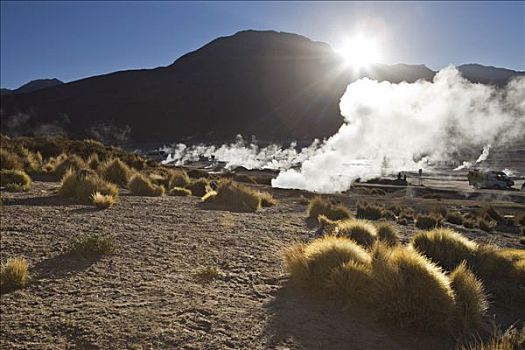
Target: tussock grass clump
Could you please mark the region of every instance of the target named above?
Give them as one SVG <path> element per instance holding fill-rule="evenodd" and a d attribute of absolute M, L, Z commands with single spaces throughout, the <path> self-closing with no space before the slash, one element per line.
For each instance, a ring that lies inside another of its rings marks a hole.
<path fill-rule="evenodd" d="M 435 215 L 427 215 L 421 214 L 416 216 L 415 226 L 420 229 L 427 230 L 433 229 L 437 227 L 440 227 L 442 223 L 442 218 L 434 214 Z"/>
<path fill-rule="evenodd" d="M 478 219 L 478 227 L 482 230 L 486 232 L 492 232 L 495 228 L 497 224 L 495 221 L 487 220 L 483 218 L 479 218 L 481 219 Z"/>
<path fill-rule="evenodd" d="M 0 151 L 0 169 L 4 169 L 21 170 L 23 169 L 23 165 L 21 160 L 20 158 L 16 153 L 8 151 L 8 150 L 1 148 Z"/>
<path fill-rule="evenodd" d="M 319 223 L 319 228 L 321 232 L 333 232 L 338 222 L 338 221 L 331 220 L 324 215 L 320 214 L 317 219 Z"/>
<path fill-rule="evenodd" d="M 1 186 L 6 186 L 7 189 L 11 191 L 26 191 L 30 189 L 32 184 L 32 180 L 28 174 L 21 170 L 15 170 L 12 169 L 8 170 L 0 170 L 0 182 Z"/>
<path fill-rule="evenodd" d="M 323 215 L 332 220 L 340 220 L 347 219 L 353 217 L 349 209 L 342 205 L 335 205 L 331 203 L 327 200 L 319 196 L 316 196 L 310 200 L 309 204 L 307 209 L 308 217 L 318 219 L 319 215 Z"/>
<path fill-rule="evenodd" d="M 16 257 L 8 259 L 5 264 L 0 267 L 0 292 L 3 293 L 8 292 L 15 289 L 22 288 L 27 283 L 28 279 L 28 265 L 27 261 L 23 258 Z"/>
<path fill-rule="evenodd" d="M 168 176 L 168 188 L 179 187 L 184 187 L 189 184 L 191 180 L 187 173 L 183 170 L 170 169 Z"/>
<path fill-rule="evenodd" d="M 396 216 L 398 216 L 400 215 L 402 211 L 402 207 L 401 207 L 397 205 L 392 205 L 387 208 L 386 209 L 393 212 Z"/>
<path fill-rule="evenodd" d="M 464 219 L 463 215 L 461 213 L 457 212 L 448 212 L 448 213 L 446 216 L 446 220 L 451 223 L 454 224 L 459 225 L 463 225 Z"/>
<path fill-rule="evenodd" d="M 484 217 L 488 221 L 492 220 L 496 222 L 497 223 L 506 223 L 506 219 L 492 206 L 488 206 L 482 211 L 482 215 L 480 216 Z"/>
<path fill-rule="evenodd" d="M 118 158 L 114 158 L 107 161 L 103 163 L 99 166 L 98 171 L 101 177 L 108 181 L 117 185 L 121 187 L 125 187 L 127 186 L 132 175 L 133 171 L 129 166 Z"/>
<path fill-rule="evenodd" d="M 76 171 L 71 169 L 63 176 L 58 194 L 63 196 L 73 198 L 82 203 L 92 203 L 92 195 L 97 192 L 103 195 L 110 195 L 114 197 L 118 197 L 118 189 L 115 185 L 100 178 L 94 171 L 85 169 L 84 170 Z"/>
<path fill-rule="evenodd" d="M 73 154 L 66 156 L 60 156 L 57 158 L 55 167 L 53 170 L 56 175 L 62 178 L 70 168 L 75 171 L 88 168 L 88 167 L 84 160 L 77 155 Z"/>
<path fill-rule="evenodd" d="M 372 220 L 377 220 L 381 219 L 383 209 L 379 206 L 365 202 L 363 203 L 358 203 L 357 206 L 357 210 L 356 215 L 358 218 Z"/>
<path fill-rule="evenodd" d="M 523 214 L 518 214 L 515 218 L 515 224 L 518 225 L 525 227 L 525 213 L 521 213 Z"/>
<path fill-rule="evenodd" d="M 376 224 L 377 232 L 378 239 L 383 243 L 389 246 L 394 246 L 400 244 L 399 230 L 397 228 L 393 223 L 385 222 L 380 223 Z"/>
<path fill-rule="evenodd" d="M 211 204 L 223 209 L 242 212 L 256 212 L 261 206 L 261 199 L 258 192 L 240 184 L 229 180 L 224 180 L 219 185 L 217 189 L 217 194 L 215 195 L 204 196 L 202 199 L 205 203 Z"/>
<path fill-rule="evenodd" d="M 138 196 L 148 196 L 153 197 L 158 196 L 162 196 L 165 194 L 165 190 L 163 186 L 156 185 L 147 177 L 140 173 L 136 173 L 129 179 L 128 187 L 131 193 Z"/>
<path fill-rule="evenodd" d="M 390 210 L 384 209 L 381 213 L 381 217 L 384 219 L 393 221 L 396 220 L 396 216 L 394 212 Z"/>
<path fill-rule="evenodd" d="M 192 193 L 189 189 L 178 187 L 174 187 L 170 189 L 169 194 L 169 195 L 178 196 L 191 196 L 192 194 Z"/>
<path fill-rule="evenodd" d="M 476 227 L 476 220 L 470 217 L 465 217 L 463 221 L 463 226 L 466 228 L 471 228 L 471 229 Z"/>
<path fill-rule="evenodd" d="M 334 281 L 331 277 L 332 270 L 336 268 L 341 267 L 346 263 L 353 262 L 365 265 L 369 265 L 371 261 L 371 257 L 369 253 L 350 239 L 345 237 L 330 236 L 326 236 L 315 240 L 307 245 L 300 243 L 293 246 L 285 250 L 283 254 L 285 267 L 294 282 L 304 287 L 308 287 L 315 291 L 322 291 L 334 286 Z"/>
<path fill-rule="evenodd" d="M 375 249 L 372 263 L 374 274 L 373 285 L 370 289 L 374 303 L 382 319 L 405 328 L 434 332 L 448 330 L 455 305 L 454 293 L 449 280 L 442 270 L 416 251 L 401 246 L 389 248 L 378 245 Z"/>
<path fill-rule="evenodd" d="M 261 200 L 261 206 L 264 207 L 269 207 L 273 206 L 277 204 L 277 200 L 268 192 L 258 192 L 258 194 Z"/>
<path fill-rule="evenodd" d="M 466 345 L 463 345 L 458 348 L 458 350 L 521 350 L 525 348 L 525 325 L 521 330 L 514 328 L 513 325 L 502 334 L 497 334 L 500 332 L 496 332 L 487 342 L 480 342 L 480 341 Z"/>
<path fill-rule="evenodd" d="M 243 182 L 253 184 L 257 184 L 257 182 L 255 178 L 249 175 L 245 174 L 234 174 L 233 179 L 234 180 L 238 182 Z"/>
<path fill-rule="evenodd" d="M 466 332 L 477 328 L 481 325 L 488 308 L 488 303 L 482 282 L 469 270 L 465 261 L 464 261 L 454 269 L 450 274 L 451 285 L 456 295 L 455 318 L 455 324 L 460 326 Z"/>
<path fill-rule="evenodd" d="M 411 240 L 411 245 L 433 261 L 449 271 L 453 269 L 457 266 L 464 260 L 470 261 L 475 256 L 478 246 L 476 243 L 466 238 L 460 234 L 450 229 L 433 229 L 435 230 L 418 232 Z"/>
<path fill-rule="evenodd" d="M 211 282 L 211 281 L 220 277 L 221 273 L 220 269 L 216 266 L 205 266 L 207 267 L 202 267 L 198 269 L 195 275 L 198 280 L 203 283 Z"/>
<path fill-rule="evenodd" d="M 375 226 L 371 223 L 365 220 L 357 219 L 347 219 L 349 220 L 338 221 L 336 225 L 333 232 L 338 235 L 350 238 L 360 245 L 367 248 L 371 247 L 375 243 L 377 239 L 377 230 Z"/>
<path fill-rule="evenodd" d="M 211 190 L 209 180 L 205 178 L 198 178 L 200 179 L 194 180 L 185 186 L 185 188 L 189 189 L 191 191 L 193 196 L 202 197 L 209 191 Z"/>
<path fill-rule="evenodd" d="M 93 170 L 97 170 L 101 164 L 100 158 L 99 157 L 97 153 L 94 153 L 90 155 L 87 160 L 86 163 L 90 169 L 91 168 Z"/>
<path fill-rule="evenodd" d="M 105 209 L 109 208 L 114 204 L 117 202 L 117 197 L 116 197 L 112 195 L 106 195 L 100 193 L 100 192 L 96 192 L 92 194 L 92 201 L 95 206 L 100 209 Z"/>
<path fill-rule="evenodd" d="M 505 253 L 501 249 L 494 245 L 484 244 L 479 247 L 472 261 L 472 267 L 478 275 L 480 275 L 483 279 L 492 278 L 499 278 L 497 279 L 512 277 L 516 277 L 519 273 L 519 269 L 512 259 L 511 257 L 505 255 Z"/>
<path fill-rule="evenodd" d="M 333 268 L 326 283 L 326 288 L 342 300 L 346 304 L 366 305 L 371 302 L 370 286 L 373 280 L 373 273 L 370 264 L 353 261 L 348 261 L 340 266 Z"/>
<path fill-rule="evenodd" d="M 116 248 L 112 236 L 104 236 L 96 234 L 92 234 L 73 239 L 70 243 L 69 253 L 74 255 L 78 255 L 86 257 L 93 257 L 105 255 L 110 254 L 114 252 Z"/>

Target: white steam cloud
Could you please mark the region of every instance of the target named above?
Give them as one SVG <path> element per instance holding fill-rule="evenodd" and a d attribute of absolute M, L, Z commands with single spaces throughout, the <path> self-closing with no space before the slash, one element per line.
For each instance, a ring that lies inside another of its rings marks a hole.
<path fill-rule="evenodd" d="M 356 178 L 366 179 L 380 176 L 384 171 L 413 170 L 426 167 L 427 162 L 454 159 L 463 151 L 487 147 L 478 159 L 481 163 L 488 155 L 490 145 L 497 146 L 525 138 L 525 78 L 521 77 L 513 80 L 502 90 L 491 86 L 472 83 L 462 77 L 455 67 L 450 66 L 437 73 L 432 82 L 423 81 L 395 84 L 363 78 L 349 85 L 340 102 L 340 109 L 345 121 L 337 133 L 324 142 L 312 155 L 302 162 L 300 170 L 290 169 L 280 173 L 272 182 L 273 187 L 305 189 L 322 192 L 336 192 L 346 190 Z"/>

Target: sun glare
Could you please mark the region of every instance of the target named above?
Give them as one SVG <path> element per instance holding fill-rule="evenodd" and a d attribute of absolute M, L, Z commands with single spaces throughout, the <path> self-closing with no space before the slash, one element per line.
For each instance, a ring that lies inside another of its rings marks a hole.
<path fill-rule="evenodd" d="M 356 37 L 347 39 L 343 44 L 336 52 L 344 58 L 345 63 L 357 69 L 366 67 L 371 64 L 379 61 L 379 51 L 376 43 L 373 39 L 361 36 L 356 36 Z"/>

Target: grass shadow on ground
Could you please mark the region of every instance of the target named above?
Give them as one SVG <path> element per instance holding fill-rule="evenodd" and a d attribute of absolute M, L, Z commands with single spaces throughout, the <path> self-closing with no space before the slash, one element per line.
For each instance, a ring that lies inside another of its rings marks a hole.
<path fill-rule="evenodd" d="M 37 278 L 62 278 L 84 270 L 88 268 L 101 258 L 99 257 L 82 257 L 69 254 L 62 254 L 42 261 L 35 265 L 34 270 Z"/>
<path fill-rule="evenodd" d="M 335 302 L 317 297 L 291 285 L 285 285 L 276 295 L 272 301 L 264 306 L 270 317 L 265 329 L 265 334 L 268 341 L 266 348 L 279 348 L 283 347 L 294 348 L 299 344 L 301 348 L 312 349 L 418 349 L 424 348 L 428 350 L 450 348 L 452 345 L 449 340 L 433 338 L 404 333 L 382 327 L 374 321 L 374 316 L 364 310 L 358 310 L 354 309 L 346 310 Z"/>
<path fill-rule="evenodd" d="M 59 206 L 73 203 L 67 199 L 57 195 L 52 195 L 50 196 L 29 197 L 25 198 L 3 198 L 3 205 L 6 206 Z"/>

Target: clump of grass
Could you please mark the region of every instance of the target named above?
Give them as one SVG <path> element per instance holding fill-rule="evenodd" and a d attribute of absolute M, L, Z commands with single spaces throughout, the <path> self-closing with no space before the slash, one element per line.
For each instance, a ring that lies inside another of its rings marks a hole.
<path fill-rule="evenodd" d="M 494 245 L 485 244 L 480 246 L 479 246 L 472 261 L 471 265 L 475 272 L 485 280 L 489 278 L 509 278 L 516 277 L 519 271 L 511 258 L 510 258 L 503 253 L 501 249 Z"/>
<path fill-rule="evenodd" d="M 184 187 L 191 182 L 191 180 L 186 172 L 183 170 L 170 169 L 168 176 L 168 188 L 179 187 Z"/>
<path fill-rule="evenodd" d="M 128 165 L 118 158 L 114 158 L 107 161 L 103 163 L 98 167 L 98 171 L 101 177 L 108 181 L 117 185 L 121 187 L 126 187 L 128 184 L 133 173 L 133 171 Z"/>
<path fill-rule="evenodd" d="M 396 220 L 396 216 L 394 212 L 390 210 L 384 209 L 381 213 L 381 217 L 384 219 L 393 221 Z"/>
<path fill-rule="evenodd" d="M 365 220 L 357 219 L 346 219 L 348 220 L 339 221 L 336 225 L 333 232 L 338 235 L 350 238 L 360 245 L 367 248 L 371 247 L 376 241 L 378 236 L 376 227 L 371 223 Z"/>
<path fill-rule="evenodd" d="M 196 274 L 195 274 L 197 279 L 201 282 L 207 283 L 220 277 L 221 273 L 220 269 L 216 266 L 205 266 L 207 267 L 202 267 L 197 270 Z"/>
<path fill-rule="evenodd" d="M 211 190 L 209 180 L 205 178 L 199 178 L 199 179 L 191 181 L 190 183 L 185 186 L 185 188 L 189 189 L 191 192 L 193 196 L 202 197 L 209 191 Z"/>
<path fill-rule="evenodd" d="M 465 217 L 463 221 L 463 225 L 465 228 L 469 228 L 471 229 L 476 227 L 476 220 L 470 217 Z"/>
<path fill-rule="evenodd" d="M 417 251 L 400 246 L 389 248 L 378 245 L 375 249 L 372 263 L 374 274 L 373 285 L 370 289 L 374 304 L 379 312 L 380 318 L 386 321 L 391 322 L 404 328 L 433 332 L 448 330 L 455 305 L 454 293 L 450 285 L 450 281 L 440 268 L 433 264 Z"/>
<path fill-rule="evenodd" d="M 483 218 L 479 218 L 478 221 L 478 227 L 482 230 L 488 232 L 492 232 L 495 228 L 497 224 L 495 221 L 487 220 Z"/>
<path fill-rule="evenodd" d="M 396 216 L 398 216 L 400 215 L 402 211 L 402 207 L 401 207 L 397 205 L 392 205 L 387 208 L 386 209 L 393 212 Z"/>
<path fill-rule="evenodd" d="M 178 187 L 174 187 L 170 189 L 169 194 L 169 195 L 178 196 L 191 196 L 192 194 L 192 193 L 189 189 Z"/>
<path fill-rule="evenodd" d="M 231 180 L 225 180 L 220 183 L 215 195 L 204 196 L 202 199 L 206 203 L 211 204 L 223 209 L 242 212 L 256 212 L 261 206 L 261 199 L 258 192 Z"/>
<path fill-rule="evenodd" d="M 322 291 L 333 286 L 335 281 L 331 278 L 331 273 L 334 269 L 342 266 L 347 263 L 352 262 L 369 265 L 371 261 L 371 257 L 369 253 L 349 238 L 333 236 L 326 236 L 315 240 L 307 245 L 300 243 L 289 248 L 284 251 L 283 256 L 286 270 L 290 273 L 292 281 L 304 287 L 310 288 L 315 291 Z"/>
<path fill-rule="evenodd" d="M 58 193 L 63 196 L 73 198 L 82 203 L 92 203 L 92 195 L 97 192 L 103 195 L 109 195 L 114 197 L 118 197 L 118 189 L 115 185 L 100 178 L 94 171 L 86 169 L 78 171 L 76 171 L 69 169 L 62 179 L 60 188 Z"/>
<path fill-rule="evenodd" d="M 448 212 L 448 213 L 446 216 L 446 220 L 451 223 L 454 224 L 459 225 L 463 225 L 464 219 L 463 215 L 461 213 L 457 212 Z"/>
<path fill-rule="evenodd" d="M 0 148 L 0 169 L 17 170 L 21 170 L 23 169 L 23 165 L 21 160 L 19 156 L 15 153 L 2 148 Z"/>
<path fill-rule="evenodd" d="M 317 219 L 319 223 L 319 228 L 321 232 L 333 232 L 338 222 L 338 221 L 331 220 L 324 215 L 320 214 Z"/>
<path fill-rule="evenodd" d="M 165 190 L 163 186 L 156 185 L 147 177 L 140 173 L 136 173 L 129 179 L 128 187 L 131 193 L 138 196 L 148 196 L 152 197 L 157 196 L 162 196 L 165 194 Z"/>
<path fill-rule="evenodd" d="M 350 260 L 337 267 L 333 268 L 326 283 L 326 288 L 330 291 L 347 305 L 365 305 L 371 302 L 370 286 L 373 281 L 373 273 L 370 264 Z"/>
<path fill-rule="evenodd" d="M 487 206 L 483 211 L 481 216 L 486 218 L 488 220 L 492 220 L 496 222 L 497 223 L 506 223 L 506 219 L 492 206 Z"/>
<path fill-rule="evenodd" d="M 461 327 L 465 332 L 477 329 L 481 325 L 488 308 L 488 303 L 483 284 L 468 268 L 465 261 L 464 261 L 454 269 L 450 274 L 451 285 L 456 295 L 455 316 L 455 324 Z"/>
<path fill-rule="evenodd" d="M 79 255 L 85 257 L 96 257 L 104 255 L 111 254 L 115 251 L 116 247 L 112 236 L 104 236 L 96 234 L 92 234 L 73 239 L 70 243 L 69 253 L 75 255 Z"/>
<path fill-rule="evenodd" d="M 114 204 L 117 202 L 117 197 L 116 197 L 112 195 L 106 195 L 100 193 L 100 192 L 96 192 L 92 194 L 92 201 L 95 206 L 100 209 L 105 209 L 109 208 Z"/>
<path fill-rule="evenodd" d="M 460 234 L 450 229 L 433 229 L 435 230 L 418 232 L 411 240 L 411 244 L 413 247 L 439 265 L 450 271 L 460 264 L 464 260 L 470 261 L 475 255 L 478 247 L 476 243 L 469 240 Z"/>
<path fill-rule="evenodd" d="M 86 162 L 89 168 L 96 170 L 98 169 L 101 163 L 100 159 L 97 153 L 92 153 L 88 158 Z"/>
<path fill-rule="evenodd" d="M 381 219 L 383 209 L 379 206 L 365 202 L 361 203 L 357 203 L 357 210 L 356 215 L 358 218 L 372 220 L 377 220 Z"/>
<path fill-rule="evenodd" d="M 493 332 L 495 333 L 487 342 L 483 342 L 479 341 L 474 343 L 469 344 L 460 346 L 457 350 L 521 350 L 525 348 L 525 326 L 520 330 L 516 329 L 513 325 L 502 334 L 497 334 L 500 332 Z"/>
<path fill-rule="evenodd" d="M 442 220 L 440 216 L 429 214 L 431 215 L 420 214 L 416 216 L 415 226 L 420 229 L 427 230 L 433 229 L 437 227 L 440 227 L 442 223 Z"/>
<path fill-rule="evenodd" d="M 0 267 L 0 290 L 2 294 L 10 291 L 16 289 L 21 288 L 27 284 L 28 278 L 28 265 L 27 261 L 23 258 L 17 257 L 8 259 L 5 264 Z"/>
<path fill-rule="evenodd" d="M 525 227 L 525 213 L 520 214 L 516 215 L 515 220 L 515 224 L 520 226 Z"/>
<path fill-rule="evenodd" d="M 381 242 L 389 246 L 394 246 L 400 244 L 399 230 L 395 226 L 394 224 L 387 222 L 381 222 L 376 224 L 377 232 L 378 237 Z"/>
<path fill-rule="evenodd" d="M 57 159 L 56 164 L 53 170 L 55 174 L 60 177 L 63 177 L 69 169 L 76 171 L 83 169 L 88 168 L 88 167 L 84 160 L 77 155 L 73 154 L 66 156 L 59 156 Z"/>
<path fill-rule="evenodd" d="M 234 180 L 238 182 L 243 182 L 253 184 L 257 184 L 257 182 L 254 177 L 251 176 L 246 174 L 234 174 L 233 179 Z"/>
<path fill-rule="evenodd" d="M 277 200 L 268 192 L 259 192 L 258 194 L 261 200 L 261 206 L 264 207 L 269 207 L 273 206 L 277 204 Z"/>
<path fill-rule="evenodd" d="M 335 205 L 320 196 L 316 196 L 310 200 L 309 204 L 307 209 L 308 217 L 318 219 L 319 215 L 323 215 L 332 220 L 340 220 L 347 219 L 352 217 L 351 213 L 349 209 L 342 205 Z"/>
<path fill-rule="evenodd" d="M 32 184 L 32 180 L 28 174 L 21 170 L 12 170 L 14 169 L 6 170 L 0 170 L 0 182 L 1 186 L 6 186 L 7 189 L 11 191 L 26 191 L 30 189 Z"/>

